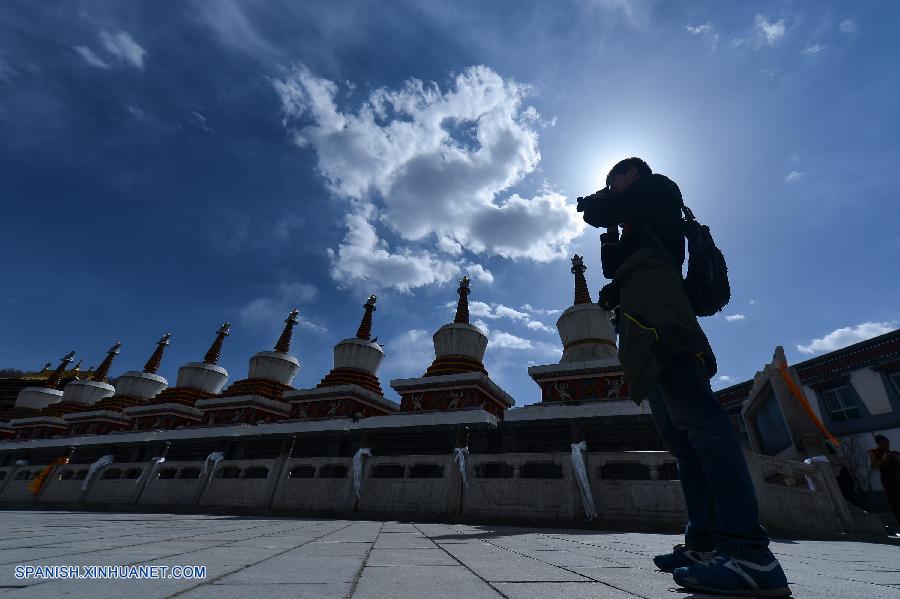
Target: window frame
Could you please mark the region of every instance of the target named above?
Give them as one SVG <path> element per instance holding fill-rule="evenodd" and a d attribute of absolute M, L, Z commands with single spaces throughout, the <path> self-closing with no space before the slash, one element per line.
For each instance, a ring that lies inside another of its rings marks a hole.
<path fill-rule="evenodd" d="M 831 421 L 836 422 L 847 422 L 862 418 L 862 413 L 859 406 L 854 398 L 851 390 L 848 385 L 842 385 L 831 387 L 822 391 L 822 399 L 823 405 Z M 838 407 L 833 410 L 829 397 L 836 398 Z M 851 411 L 856 415 L 850 415 Z"/>

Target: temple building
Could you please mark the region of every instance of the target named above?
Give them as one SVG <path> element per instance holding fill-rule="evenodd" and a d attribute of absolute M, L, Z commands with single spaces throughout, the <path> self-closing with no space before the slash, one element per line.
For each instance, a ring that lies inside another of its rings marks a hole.
<path fill-rule="evenodd" d="M 218 330 L 215 338 L 201 362 L 189 362 L 179 368 L 176 385 L 163 390 L 157 395 L 142 403 L 126 407 L 122 411 L 124 416 L 131 419 L 131 430 L 148 430 L 173 429 L 200 424 L 204 413 L 195 407 L 197 401 L 211 398 L 221 391 L 228 379 L 228 374 L 225 368 L 218 365 L 225 337 L 229 336 L 230 324 L 226 321 Z"/>
<path fill-rule="evenodd" d="M 488 338 L 479 328 L 469 323 L 468 298 L 470 291 L 470 279 L 466 276 L 459 282 L 457 307 L 454 321 L 442 326 L 433 336 L 435 359 L 420 378 L 391 380 L 391 386 L 401 397 L 400 409 L 404 412 L 443 411 L 476 408 L 481 409 L 500 419 L 515 402 L 507 393 L 491 380 L 483 364 L 483 359 L 488 343 Z"/>
<path fill-rule="evenodd" d="M 385 398 L 377 373 L 384 358 L 384 352 L 381 346 L 371 338 L 373 314 L 376 310 L 376 296 L 371 294 L 364 306 L 364 314 L 354 337 L 341 340 L 334 348 L 334 367 L 315 388 L 284 392 L 283 399 L 292 406 L 291 418 L 299 419 L 326 418 L 349 418 L 353 420 L 398 412 L 399 406 L 394 402 Z"/>
<path fill-rule="evenodd" d="M 875 446 L 874 435 L 881 434 L 890 439 L 892 448 L 900 447 L 900 329 L 788 366 L 782 346 L 776 347 L 772 361 L 751 379 L 720 390 L 715 394 L 725 408 L 745 446 L 760 454 L 796 460 L 825 455 L 837 467 L 845 467 L 852 477 L 859 503 L 879 511 L 888 511 L 878 475 L 872 477 L 865 452 Z M 829 436 L 833 437 L 838 443 L 825 443 Z"/>
<path fill-rule="evenodd" d="M 74 411 L 64 415 L 63 419 L 70 424 L 69 433 L 73 435 L 90 434 L 100 434 L 115 431 L 131 429 L 131 419 L 123 413 L 124 409 L 133 406 L 142 405 L 168 387 L 168 381 L 157 373 L 161 365 L 163 354 L 170 341 L 171 333 L 166 333 L 158 342 L 154 351 L 146 363 L 142 371 L 127 371 L 116 379 L 114 394 L 78 411 Z"/>
<path fill-rule="evenodd" d="M 575 276 L 574 303 L 562 313 L 556 324 L 563 347 L 563 354 L 558 365 L 530 366 L 527 372 L 541 388 L 541 401 L 545 403 L 595 401 L 619 401 L 628 400 L 628 392 L 622 367 L 617 356 L 616 333 L 611 322 L 613 314 L 591 301 L 584 273 L 587 269 L 581 256 L 576 254 L 572 259 L 572 272 Z"/>
<path fill-rule="evenodd" d="M 556 322 L 563 352 L 558 363 L 532 366 L 527 371 L 540 390 L 540 402 L 522 407 L 490 377 L 483 360 L 490 346 L 486 333 L 469 322 L 470 278 L 459 281 L 455 318 L 433 334 L 434 356 L 422 355 L 421 377 L 390 380 L 400 404 L 386 398 L 377 373 L 386 355 L 372 334 L 376 296 L 368 297 L 356 335 L 339 341 L 333 348 L 333 367 L 313 389 L 292 388 L 301 363 L 289 350 L 299 311 L 291 310 L 273 350 L 252 355 L 247 376 L 228 385 L 228 372 L 217 364 L 230 326 L 223 323 L 203 360 L 182 365 L 174 387 L 157 374 L 171 336 L 163 335 L 142 371 L 124 372 L 112 385 L 106 380 L 121 344 L 114 344 L 97 370 L 84 378 L 70 366 L 75 352 L 66 355 L 54 372 L 47 368 L 0 389 L 16 389 L 15 405 L 0 415 L 0 507 L 39 505 L 63 509 L 131 505 L 146 509 L 231 509 L 338 515 L 344 517 L 423 515 L 458 520 L 505 519 L 568 523 L 594 518 L 604 527 L 679 531 L 687 518 L 674 458 L 665 451 L 646 405 L 631 401 L 618 357 L 612 315 L 591 301 L 583 258 L 573 256 L 574 298 Z M 851 504 L 838 481 L 839 468 L 850 463 L 848 449 L 824 460 L 812 459 L 828 452 L 832 433 L 848 448 L 872 432 L 883 432 L 900 446 L 900 330 L 790 367 L 781 349 L 754 379 L 717 393 L 743 433 L 763 524 L 775 534 L 885 535 L 879 518 Z M 49 481 L 34 493 L 29 481 L 40 475 Z"/>
<path fill-rule="evenodd" d="M 115 393 L 115 387 L 108 382 L 107 378 L 114 359 L 119 353 L 121 342 L 117 341 L 108 351 L 106 356 L 96 371 L 87 379 L 75 379 L 66 384 L 61 394 L 49 386 L 41 391 L 37 388 L 27 388 L 22 390 L 16 400 L 16 407 L 35 410 L 32 414 L 24 417 L 11 417 L 7 425 L 13 429 L 14 437 L 18 439 L 45 438 L 68 433 L 69 425 L 62 416 L 66 414 L 83 410 L 87 406 L 91 406 L 98 401 Z M 54 375 L 50 383 L 57 379 Z"/>
<path fill-rule="evenodd" d="M 202 423 L 207 425 L 224 424 L 260 424 L 287 418 L 290 414 L 290 405 L 282 400 L 283 393 L 294 390 L 290 384 L 300 370 L 300 364 L 297 358 L 289 354 L 293 329 L 299 322 L 297 309 L 293 309 L 286 319 L 284 328 L 272 351 L 260 351 L 250 358 L 248 377 L 235 382 L 214 397 L 197 401 L 194 406 L 204 412 Z"/>

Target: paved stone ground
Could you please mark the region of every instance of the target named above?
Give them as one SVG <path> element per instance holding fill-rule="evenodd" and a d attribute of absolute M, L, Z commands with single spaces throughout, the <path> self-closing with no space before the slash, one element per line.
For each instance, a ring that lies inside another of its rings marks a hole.
<path fill-rule="evenodd" d="M 88 597 L 95 599 L 126 597 L 182 597 L 186 599 L 246 597 L 332 599 L 375 599 L 590 598 L 709 598 L 676 587 L 670 576 L 656 570 L 649 557 L 670 548 L 679 538 L 673 535 L 397 522 L 189 515 L 15 511 L 0 511 L 0 599 L 23 597 Z M 786 570 L 796 598 L 900 598 L 900 547 L 870 543 L 779 540 L 772 547 Z M 15 565 L 137 565 L 206 565 L 205 580 L 67 580 L 15 579 Z"/>

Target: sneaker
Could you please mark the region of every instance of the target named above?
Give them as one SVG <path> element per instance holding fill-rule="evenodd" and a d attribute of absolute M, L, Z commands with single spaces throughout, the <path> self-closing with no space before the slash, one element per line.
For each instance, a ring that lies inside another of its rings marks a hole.
<path fill-rule="evenodd" d="M 715 551 L 699 551 L 689 548 L 682 544 L 673 547 L 673 551 L 669 554 L 659 555 L 653 558 L 653 562 L 658 568 L 664 572 L 671 573 L 677 568 L 706 563 L 714 558 L 716 554 Z"/>
<path fill-rule="evenodd" d="M 787 597 L 791 595 L 784 572 L 774 555 L 763 563 L 734 558 L 724 555 L 719 555 L 708 563 L 678 568 L 673 573 L 674 582 L 690 590 L 726 595 L 737 595 L 755 597 Z"/>

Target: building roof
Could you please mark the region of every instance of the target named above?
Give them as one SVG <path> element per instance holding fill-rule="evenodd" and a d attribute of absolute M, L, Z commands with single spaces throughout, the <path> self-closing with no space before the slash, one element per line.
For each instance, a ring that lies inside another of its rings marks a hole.
<path fill-rule="evenodd" d="M 896 364 L 900 367 L 900 328 L 887 333 L 793 365 L 803 385 L 812 385 L 839 377 L 861 368 L 875 365 Z M 753 384 L 753 378 L 715 392 L 717 399 L 727 408 L 743 402 L 748 396 Z"/>

